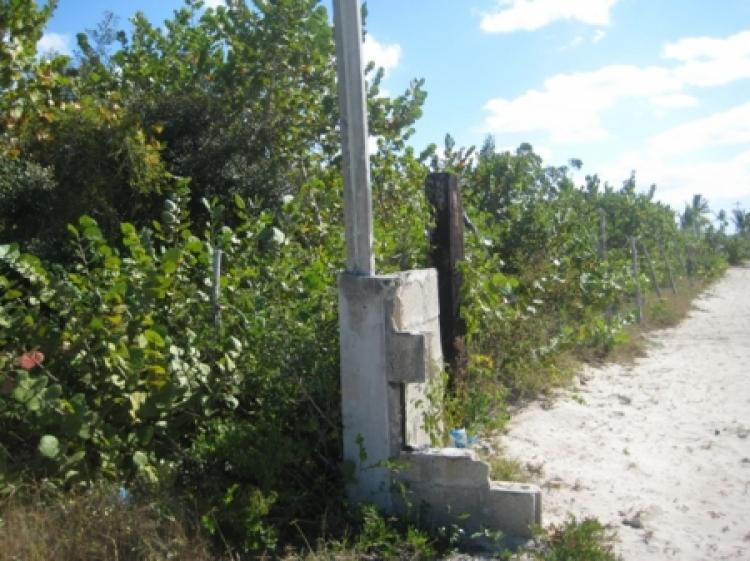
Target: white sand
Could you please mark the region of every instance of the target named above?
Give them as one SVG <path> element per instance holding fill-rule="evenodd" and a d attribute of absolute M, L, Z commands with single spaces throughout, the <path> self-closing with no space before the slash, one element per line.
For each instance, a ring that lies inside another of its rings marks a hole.
<path fill-rule="evenodd" d="M 545 525 L 562 521 L 569 512 L 579 518 L 592 515 L 618 532 L 617 550 L 626 561 L 675 559 L 681 561 L 750 560 L 750 269 L 734 268 L 698 301 L 689 317 L 677 327 L 652 334 L 648 355 L 631 365 L 611 365 L 601 368 L 586 368 L 575 391 L 564 393 L 547 409 L 536 403 L 516 415 L 501 443 L 507 454 L 532 468 L 540 467 Z"/>

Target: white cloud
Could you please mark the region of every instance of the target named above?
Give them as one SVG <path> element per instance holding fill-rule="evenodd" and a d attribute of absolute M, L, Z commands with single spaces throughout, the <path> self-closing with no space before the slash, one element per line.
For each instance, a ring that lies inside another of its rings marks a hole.
<path fill-rule="evenodd" d="M 376 67 L 381 67 L 385 70 L 386 74 L 390 71 L 398 66 L 402 52 L 400 45 L 396 44 L 385 45 L 377 41 L 371 34 L 367 34 L 363 46 L 363 57 L 366 64 L 371 61 L 375 63 Z"/>
<path fill-rule="evenodd" d="M 594 43 L 595 44 L 599 42 L 606 36 L 606 32 L 602 29 L 598 29 L 592 38 L 592 43 Z"/>
<path fill-rule="evenodd" d="M 225 6 L 225 0 L 204 0 L 204 4 L 205 8 L 217 8 L 221 6 Z"/>
<path fill-rule="evenodd" d="M 698 100 L 696 97 L 686 94 L 674 93 L 676 94 L 667 94 L 654 96 L 649 100 L 653 106 L 663 109 L 682 108 L 693 107 L 698 105 Z"/>
<path fill-rule="evenodd" d="M 665 45 L 662 54 L 670 63 L 645 67 L 629 65 L 611 65 L 592 71 L 556 75 L 546 80 L 542 89 L 528 91 L 513 99 L 496 98 L 489 101 L 484 107 L 488 114 L 485 123 L 485 132 L 497 133 L 546 132 L 555 142 L 572 142 L 597 140 L 608 136 L 602 125 L 602 114 L 624 99 L 646 99 L 659 108 L 681 108 L 695 106 L 698 100 L 684 91 L 688 88 L 709 87 L 727 84 L 742 79 L 750 78 L 750 32 L 744 32 L 722 39 L 690 38 Z"/>
<path fill-rule="evenodd" d="M 485 107 L 489 114 L 485 122 L 486 131 L 495 133 L 516 132 L 546 131 L 554 142 L 577 142 L 597 140 L 608 136 L 601 123 L 601 113 L 610 108 L 620 99 L 630 97 L 648 97 L 679 89 L 680 85 L 665 69 L 658 67 L 641 68 L 628 65 L 614 65 L 604 67 L 596 71 L 557 75 L 545 81 L 543 91 L 531 90 L 512 100 L 497 98 L 488 102 Z"/>
<path fill-rule="evenodd" d="M 747 144 L 750 145 L 750 102 L 725 111 L 686 123 L 663 132 L 651 138 L 648 143 L 651 152 L 663 156 L 683 154 L 703 150 L 707 148 Z M 750 182 L 747 187 L 750 191 Z"/>
<path fill-rule="evenodd" d="M 664 58 L 672 59 L 684 62 L 725 58 L 733 56 L 746 57 L 750 54 L 750 31 L 744 31 L 723 39 L 707 37 L 686 38 L 664 45 L 663 52 Z"/>
<path fill-rule="evenodd" d="M 621 181 L 629 176 L 631 169 L 636 169 L 639 187 L 646 188 L 653 183 L 657 185 L 656 197 L 678 211 L 697 193 L 704 195 L 715 211 L 722 207 L 728 208 L 736 201 L 743 201 L 743 207 L 750 203 L 750 150 L 725 159 L 709 161 L 684 161 L 655 156 L 651 154 L 637 153 L 624 154 L 614 163 L 603 166 L 600 176 L 614 185 L 619 186 Z"/>
<path fill-rule="evenodd" d="M 37 43 L 37 52 L 41 54 L 52 52 L 68 55 L 72 55 L 71 46 L 70 48 L 71 39 L 69 35 L 56 33 L 45 33 Z"/>
<path fill-rule="evenodd" d="M 623 154 L 615 161 L 602 167 L 601 177 L 616 185 L 629 174 L 631 169 L 636 169 L 639 184 L 644 187 L 653 183 L 658 186 L 657 198 L 679 210 L 695 193 L 704 194 L 715 209 L 731 206 L 735 201 L 742 201 L 746 207 L 750 202 L 750 115 L 750 101 L 725 111 L 669 129 L 648 139 L 644 150 L 631 151 Z M 727 156 L 716 156 L 714 150 L 710 156 L 703 156 L 715 148 L 722 148 L 721 153 Z"/>
<path fill-rule="evenodd" d="M 483 31 L 491 33 L 507 33 L 520 30 L 529 31 L 544 27 L 558 20 L 576 20 L 587 24 L 599 26 L 607 26 L 610 22 L 610 11 L 618 0 L 501 0 L 495 12 L 483 15 L 480 26 Z"/>
<path fill-rule="evenodd" d="M 706 87 L 723 85 L 736 80 L 750 77 L 750 31 L 745 31 L 725 38 L 711 38 L 705 37 L 687 38 L 665 45 L 662 54 L 667 59 L 679 61 L 680 65 L 675 72 L 687 84 Z"/>

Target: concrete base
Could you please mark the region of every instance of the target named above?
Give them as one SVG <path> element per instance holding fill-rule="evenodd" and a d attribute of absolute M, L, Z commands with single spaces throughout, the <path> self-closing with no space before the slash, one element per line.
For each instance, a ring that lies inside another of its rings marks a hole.
<path fill-rule="evenodd" d="M 485 529 L 501 531 L 506 536 L 527 538 L 532 537 L 533 528 L 542 524 L 541 503 L 541 490 L 535 485 L 510 482 L 492 482 L 489 478 L 489 466 L 480 460 L 472 450 L 452 448 L 432 449 L 402 453 L 398 463 L 405 467 L 394 474 L 394 480 L 400 483 L 394 490 L 395 504 L 399 512 L 415 518 L 419 524 L 425 527 L 437 527 L 455 524 L 472 533 Z"/>
<path fill-rule="evenodd" d="M 378 276 L 341 275 L 339 282 L 339 305 L 341 348 L 341 379 L 344 458 L 352 477 L 347 490 L 351 501 L 375 503 L 383 512 L 407 514 L 425 527 L 456 524 L 471 532 L 485 528 L 502 531 L 506 536 L 529 537 L 533 526 L 541 523 L 540 491 L 536 486 L 489 481 L 489 467 L 470 450 L 428 448 L 443 434 L 440 418 L 442 389 L 442 364 L 436 270 L 428 269 Z"/>
<path fill-rule="evenodd" d="M 443 433 L 439 420 L 441 388 L 442 359 L 439 335 L 439 307 L 437 295 L 437 272 L 429 268 L 379 276 L 361 276 L 344 273 L 339 278 L 339 306 L 341 349 L 341 375 L 344 459 L 352 469 L 354 479 L 348 489 L 350 498 L 355 501 L 373 502 L 385 511 L 392 511 L 391 480 L 388 464 L 406 448 L 423 448 L 432 444 L 432 436 Z"/>

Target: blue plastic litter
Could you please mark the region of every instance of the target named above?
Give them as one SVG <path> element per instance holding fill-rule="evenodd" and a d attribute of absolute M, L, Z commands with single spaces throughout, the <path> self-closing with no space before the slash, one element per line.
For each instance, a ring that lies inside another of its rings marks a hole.
<path fill-rule="evenodd" d="M 466 429 L 462 428 L 455 428 L 449 432 L 453 447 L 458 448 L 466 448 L 468 445 L 468 438 L 467 434 Z"/>
<path fill-rule="evenodd" d="M 125 506 L 131 505 L 133 501 L 133 496 L 131 492 L 124 487 L 120 487 L 118 490 L 117 497 L 119 503 Z"/>
<path fill-rule="evenodd" d="M 451 439 L 452 447 L 459 448 L 466 448 L 476 443 L 480 434 L 476 434 L 469 436 L 465 428 L 454 428 L 449 434 Z"/>

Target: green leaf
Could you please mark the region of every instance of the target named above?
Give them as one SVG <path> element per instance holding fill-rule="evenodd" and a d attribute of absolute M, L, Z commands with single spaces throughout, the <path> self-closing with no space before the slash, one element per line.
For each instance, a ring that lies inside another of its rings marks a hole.
<path fill-rule="evenodd" d="M 52 459 L 56 458 L 59 454 L 60 451 L 58 439 L 54 436 L 48 434 L 41 437 L 39 444 L 38 449 L 41 454 L 46 457 Z"/>
<path fill-rule="evenodd" d="M 148 457 L 144 452 L 140 451 L 136 451 L 132 456 L 133 462 L 138 468 L 143 468 L 148 465 Z"/>
<path fill-rule="evenodd" d="M 156 347 L 161 348 L 165 347 L 165 342 L 162 336 L 157 332 L 151 329 L 146 329 L 143 334 L 148 342 L 149 342 Z"/>

